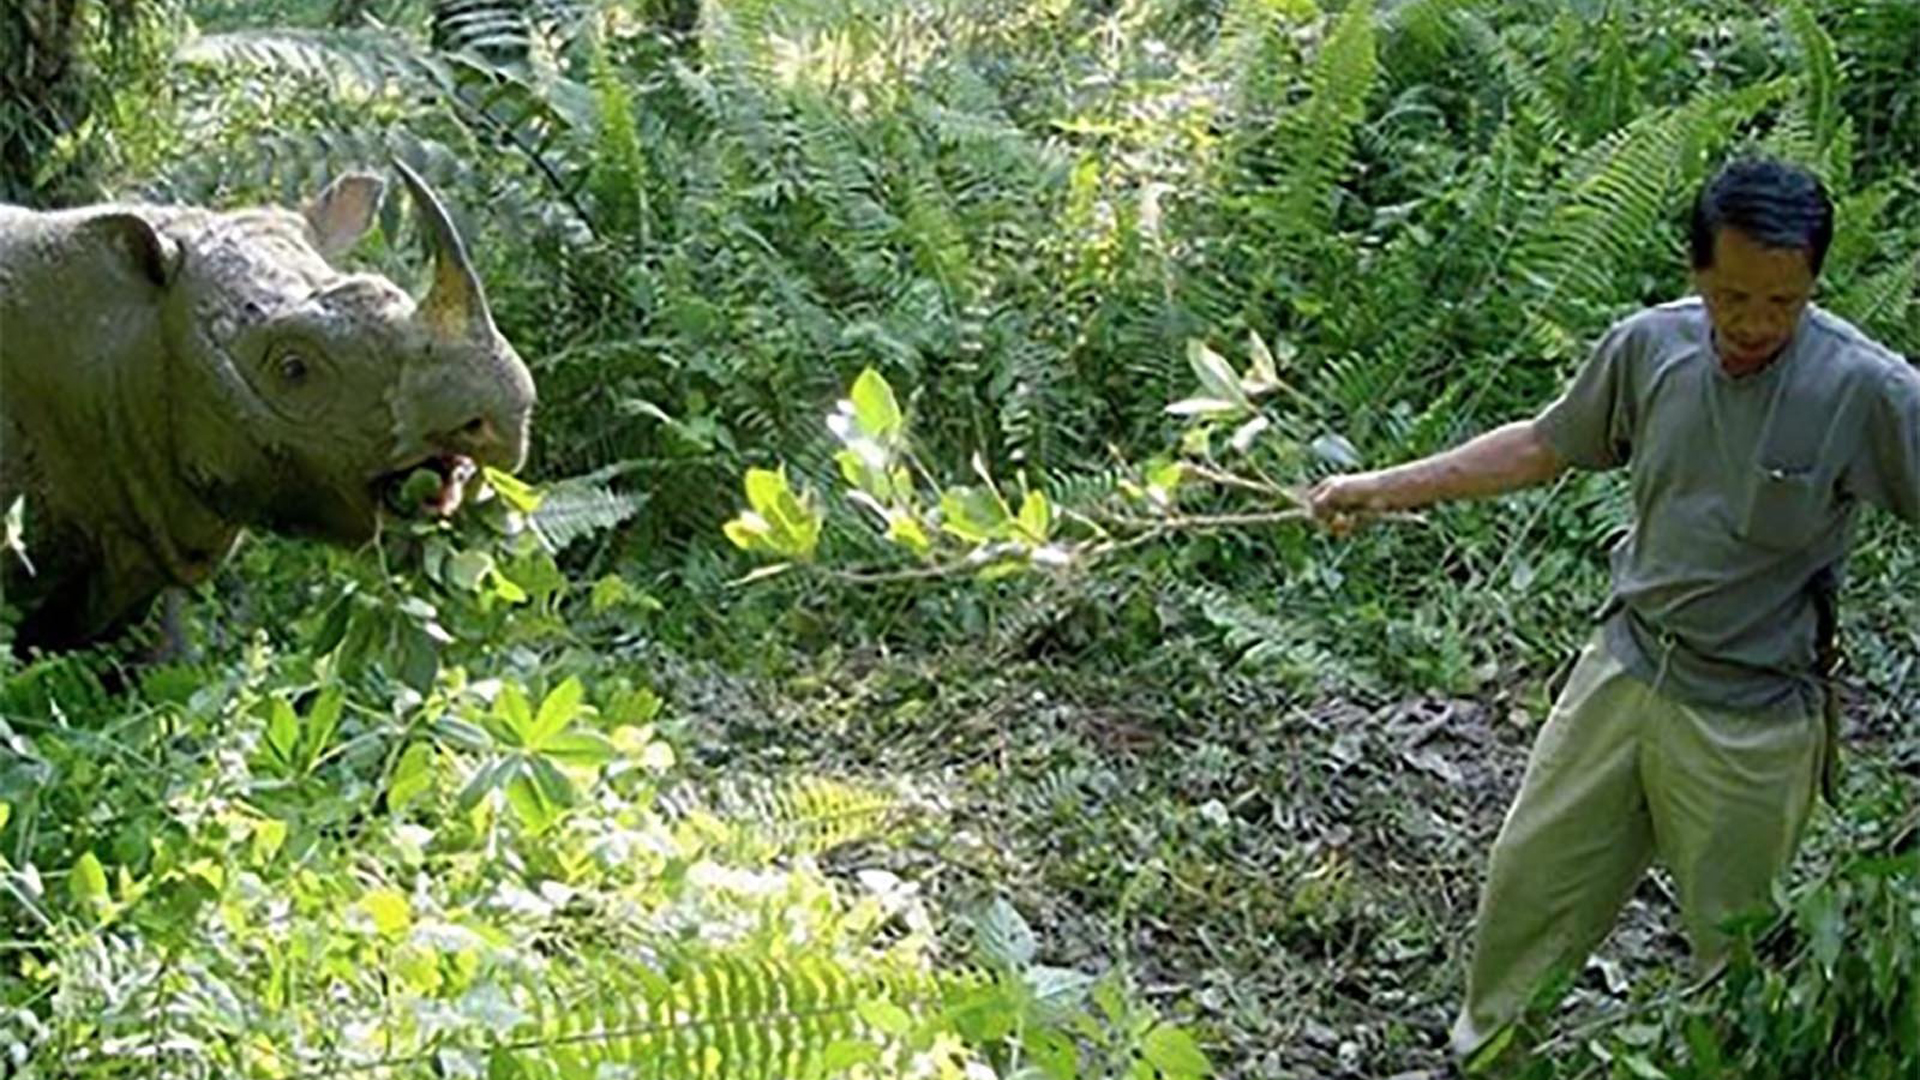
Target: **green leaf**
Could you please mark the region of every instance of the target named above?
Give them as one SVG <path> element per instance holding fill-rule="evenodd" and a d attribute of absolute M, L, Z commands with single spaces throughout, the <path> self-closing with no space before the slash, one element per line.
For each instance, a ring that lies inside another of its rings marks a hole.
<path fill-rule="evenodd" d="M 1669 1080 L 1669 1074 L 1655 1065 L 1641 1053 L 1628 1053 L 1618 1059 L 1632 1075 L 1643 1080 Z"/>
<path fill-rule="evenodd" d="M 80 906 L 93 910 L 97 916 L 109 902 L 108 882 L 102 865 L 92 851 L 83 853 L 74 864 L 69 879 L 69 893 Z"/>
<path fill-rule="evenodd" d="M 0 832 L 3 832 L 10 819 L 11 813 L 11 805 L 3 801 L 0 801 Z"/>
<path fill-rule="evenodd" d="M 723 534 L 739 548 L 746 551 L 764 550 L 778 552 L 771 539 L 772 532 L 771 525 L 756 513 L 746 513 L 723 524 Z"/>
<path fill-rule="evenodd" d="M 541 496 L 537 489 L 509 473 L 490 466 L 483 466 L 483 475 L 487 484 L 495 491 L 515 510 L 523 514 L 531 514 L 539 508 Z"/>
<path fill-rule="evenodd" d="M 847 447 L 835 453 L 834 457 L 844 479 L 856 488 L 869 494 L 883 503 L 893 501 L 895 494 L 893 477 L 886 468 L 888 459 L 876 442 L 860 437 Z"/>
<path fill-rule="evenodd" d="M 487 577 L 494 596 L 508 604 L 517 604 L 526 602 L 529 598 L 529 593 L 517 583 L 496 568 Z"/>
<path fill-rule="evenodd" d="M 1832 972 L 1842 950 L 1846 934 L 1845 918 L 1840 899 L 1830 885 L 1812 889 L 1800 903 L 1801 920 L 1810 937 L 1814 957 L 1825 971 Z"/>
<path fill-rule="evenodd" d="M 435 759 L 432 747 L 424 742 L 415 742 L 404 751 L 395 766 L 388 790 L 387 801 L 388 809 L 396 813 L 402 811 L 416 798 L 431 788 L 434 779 L 433 770 Z"/>
<path fill-rule="evenodd" d="M 410 901 L 406 895 L 395 889 L 384 887 L 371 890 L 360 899 L 358 906 L 370 919 L 379 933 L 390 938 L 396 938 L 406 933 L 412 926 L 412 913 Z"/>
<path fill-rule="evenodd" d="M 1279 378 L 1275 358 L 1265 341 L 1257 331 L 1249 330 L 1249 351 L 1252 359 L 1247 375 L 1241 384 L 1250 396 L 1270 391 L 1278 385 Z"/>
<path fill-rule="evenodd" d="M 779 556 L 801 558 L 809 557 L 816 547 L 822 523 L 818 515 L 792 491 L 783 470 L 748 469 L 745 480 L 746 492 L 751 510 L 728 522 L 723 528 L 729 539 L 744 550 L 765 552 Z"/>
<path fill-rule="evenodd" d="M 1022 1044 L 1028 1056 L 1045 1076 L 1053 1080 L 1076 1080 L 1080 1070 L 1079 1049 L 1074 1040 L 1068 1033 L 1034 1025 L 1022 1030 Z"/>
<path fill-rule="evenodd" d="M 1695 1066 L 1703 1080 L 1710 1080 L 1721 1075 L 1724 1069 L 1724 1058 L 1720 1039 L 1711 1022 L 1699 1015 L 1688 1016 L 1684 1031 L 1685 1038 Z"/>
<path fill-rule="evenodd" d="M 530 759 L 528 773 L 545 801 L 553 807 L 560 808 L 571 806 L 576 800 L 576 790 L 572 781 L 548 757 L 538 757 Z"/>
<path fill-rule="evenodd" d="M 1198 339 L 1189 339 L 1187 353 L 1190 366 L 1199 380 L 1202 388 L 1201 397 L 1229 403 L 1236 410 L 1251 410 L 1252 404 L 1242 387 L 1238 376 L 1227 361 Z"/>
<path fill-rule="evenodd" d="M 897 1004 L 879 999 L 865 999 L 857 1002 L 856 1009 L 861 1018 L 874 1028 L 884 1034 L 897 1037 L 906 1034 L 912 1027 L 912 1017 Z"/>
<path fill-rule="evenodd" d="M 495 746 L 495 739 L 486 729 L 454 716 L 442 715 L 434 720 L 431 725 L 436 736 L 457 748 L 474 751 L 483 751 Z"/>
<path fill-rule="evenodd" d="M 463 550 L 448 558 L 443 566 L 440 580 L 448 586 L 466 592 L 476 592 L 489 573 L 495 569 L 495 560 L 489 552 L 476 550 Z"/>
<path fill-rule="evenodd" d="M 434 469 L 422 467 L 413 470 L 408 474 L 401 487 L 398 495 L 399 507 L 408 512 L 414 512 L 436 501 L 442 485 L 442 478 Z"/>
<path fill-rule="evenodd" d="M 564 804 L 558 796 L 571 801 L 572 785 L 551 763 L 539 758 L 528 760 L 504 786 L 506 799 L 525 828 L 534 835 L 544 832 L 555 823 Z"/>
<path fill-rule="evenodd" d="M 269 818 L 254 822 L 250 843 L 252 857 L 257 864 L 264 864 L 271 861 L 284 845 L 289 832 L 288 825 L 284 821 Z"/>
<path fill-rule="evenodd" d="M 960 486 L 947 489 L 941 497 L 942 530 L 971 543 L 982 543 L 1004 538 L 1008 530 L 1008 520 L 1003 505 L 990 491 L 980 488 Z"/>
<path fill-rule="evenodd" d="M 1144 1057 L 1168 1078 L 1195 1078 L 1209 1076 L 1212 1071 L 1211 1063 L 1186 1030 L 1168 1023 L 1160 1023 L 1149 1031 L 1143 1041 L 1141 1049 Z"/>
<path fill-rule="evenodd" d="M 506 732 L 513 737 L 513 745 L 525 747 L 530 745 L 534 726 L 533 712 L 523 689 L 518 683 L 510 680 L 503 682 L 495 698 L 493 713 L 502 723 Z"/>
<path fill-rule="evenodd" d="M 636 606 L 655 611 L 660 610 L 659 602 L 636 589 L 617 573 L 607 573 L 596 581 L 590 592 L 589 609 L 595 616 L 613 609 L 628 606 Z"/>
<path fill-rule="evenodd" d="M 475 770 L 455 802 L 460 813 L 468 812 L 492 791 L 516 778 L 522 770 L 522 759 L 515 757 L 503 757 L 488 762 Z"/>
<path fill-rule="evenodd" d="M 1052 523 L 1052 509 L 1044 494 L 1038 491 L 1029 491 L 1024 495 L 1016 521 L 1023 538 L 1033 544 L 1043 544 L 1049 539 Z"/>
<path fill-rule="evenodd" d="M 297 752 L 300 740 L 298 720 L 291 706 L 286 700 L 277 697 L 272 700 L 269 721 L 266 730 L 266 742 L 281 765 L 290 770 L 297 767 Z"/>
<path fill-rule="evenodd" d="M 918 519 L 911 514 L 903 513 L 890 515 L 886 538 L 906 546 L 918 555 L 925 555 L 932 549 L 931 541 Z"/>
<path fill-rule="evenodd" d="M 878 1064 L 882 1059 L 881 1049 L 870 1041 L 844 1038 L 830 1043 L 822 1053 L 822 1066 L 827 1076 L 839 1076 L 856 1066 Z"/>
<path fill-rule="evenodd" d="M 332 653 L 346 636 L 350 619 L 355 609 L 353 584 L 349 583 L 338 599 L 333 602 L 323 615 L 314 639 L 310 646 L 314 656 L 325 656 Z"/>
<path fill-rule="evenodd" d="M 343 692 L 337 684 L 330 686 L 320 694 L 309 713 L 305 740 L 301 754 L 302 769 L 309 769 L 324 753 L 330 744 L 337 729 L 344 705 Z"/>
<path fill-rule="evenodd" d="M 789 485 L 783 470 L 773 470 L 750 468 L 745 475 L 745 491 L 751 508 L 767 518 L 772 523 L 776 505 L 789 491 Z"/>
<path fill-rule="evenodd" d="M 1470 1076 L 1484 1072 L 1504 1054 L 1515 1038 L 1517 1028 L 1512 1024 L 1507 1024 L 1502 1028 L 1465 1062 L 1464 1069 Z"/>
<path fill-rule="evenodd" d="M 525 743 L 531 749 L 538 750 L 563 729 L 578 715 L 584 695 L 584 688 L 578 678 L 571 677 L 549 692 L 543 700 Z"/>
<path fill-rule="evenodd" d="M 619 755 L 612 741 L 598 732 L 584 731 L 568 731 L 556 735 L 543 743 L 543 754 L 565 764 L 591 767 L 605 764 Z"/>
<path fill-rule="evenodd" d="M 850 394 L 859 427 L 867 434 L 884 441 L 898 434 L 902 423 L 902 415 L 891 387 L 876 370 L 867 367 L 855 380 Z"/>
<path fill-rule="evenodd" d="M 1310 445 L 1310 451 L 1316 456 L 1341 468 L 1350 469 L 1360 467 L 1361 458 L 1356 448 L 1344 436 L 1337 433 L 1328 433 L 1315 438 Z"/>
<path fill-rule="evenodd" d="M 397 669 L 395 673 L 403 683 L 423 695 L 431 691 L 439 669 L 439 654 L 433 639 L 421 624 L 409 622 L 396 627 L 395 639 Z"/>
<path fill-rule="evenodd" d="M 978 952 L 990 963 L 1020 970 L 1031 963 L 1037 951 L 1037 939 L 1027 922 L 1005 898 L 997 898 L 974 919 Z"/>

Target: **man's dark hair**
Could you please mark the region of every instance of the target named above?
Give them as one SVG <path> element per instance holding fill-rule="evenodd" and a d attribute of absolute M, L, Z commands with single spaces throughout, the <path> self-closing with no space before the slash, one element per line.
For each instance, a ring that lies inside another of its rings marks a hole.
<path fill-rule="evenodd" d="M 1721 227 L 1732 227 L 1766 247 L 1807 250 L 1811 272 L 1818 275 L 1833 234 L 1833 206 L 1825 189 L 1817 177 L 1805 169 L 1770 158 L 1744 158 L 1728 164 L 1702 186 L 1693 206 L 1690 235 L 1692 267 L 1697 270 L 1712 266 L 1715 235 Z"/>

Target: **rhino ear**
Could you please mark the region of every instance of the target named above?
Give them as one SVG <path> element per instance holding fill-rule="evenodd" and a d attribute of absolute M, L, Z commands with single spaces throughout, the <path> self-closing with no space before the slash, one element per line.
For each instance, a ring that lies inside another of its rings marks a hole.
<path fill-rule="evenodd" d="M 115 255 L 123 257 L 154 285 L 164 288 L 172 284 L 180 269 L 182 254 L 180 243 L 160 231 L 147 219 L 132 211 L 112 210 L 88 218 L 80 227 L 85 234 L 95 239 Z"/>
<path fill-rule="evenodd" d="M 378 210 L 386 183 L 379 177 L 364 173 L 349 173 L 341 176 L 302 208 L 316 248 L 329 262 L 346 253 L 370 229 Z"/>

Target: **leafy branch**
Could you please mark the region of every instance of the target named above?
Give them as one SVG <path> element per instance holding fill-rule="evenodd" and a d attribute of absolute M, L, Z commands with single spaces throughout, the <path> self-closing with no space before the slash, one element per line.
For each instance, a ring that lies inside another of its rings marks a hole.
<path fill-rule="evenodd" d="M 990 580 L 1034 569 L 1061 572 L 1085 568 L 1109 556 L 1182 534 L 1311 522 L 1308 486 L 1275 477 L 1255 452 L 1258 443 L 1276 441 L 1286 419 L 1262 407 L 1262 400 L 1285 395 L 1311 406 L 1311 401 L 1282 378 L 1280 356 L 1256 333 L 1249 336 L 1249 362 L 1242 372 L 1202 341 L 1189 341 L 1186 358 L 1198 384 L 1193 394 L 1166 406 L 1166 412 L 1187 422 L 1176 453 L 1136 465 L 1124 462 L 1117 490 L 1085 507 L 1058 505 L 1019 471 L 1009 488 L 979 452 L 969 460 L 975 484 L 943 483 L 913 450 L 906 416 L 890 383 L 873 368 L 862 371 L 826 422 L 841 446 L 834 456 L 846 500 L 859 508 L 871 535 L 918 560 L 914 566 L 843 568 L 816 563 L 827 517 L 815 493 L 796 487 L 784 467 L 746 471 L 747 508 L 723 526 L 728 537 L 739 548 L 774 561 L 740 579 L 743 584 L 804 566 L 832 580 L 858 584 L 933 580 L 973 574 Z M 1305 446 L 1287 439 L 1274 456 L 1297 470 L 1312 456 L 1345 468 L 1359 464 L 1352 447 L 1337 435 L 1322 435 Z M 1195 491 L 1209 490 L 1254 498 L 1252 508 L 1188 509 Z M 1384 514 L 1383 520 L 1422 521 L 1418 514 Z"/>

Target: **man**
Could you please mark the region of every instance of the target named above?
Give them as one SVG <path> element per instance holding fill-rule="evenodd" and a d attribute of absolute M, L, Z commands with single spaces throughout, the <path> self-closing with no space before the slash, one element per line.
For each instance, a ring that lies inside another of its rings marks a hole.
<path fill-rule="evenodd" d="M 1544 978 L 1576 968 L 1603 938 L 1654 855 L 1674 874 L 1686 930 L 1702 969 L 1719 962 L 1729 945 L 1719 925 L 1730 914 L 1768 900 L 1771 879 L 1788 864 L 1810 810 L 1831 740 L 1818 655 L 1856 507 L 1864 501 L 1920 521 L 1920 376 L 1901 359 L 1809 300 L 1832 234 L 1832 203 L 1812 174 L 1774 160 L 1733 162 L 1704 185 L 1693 206 L 1690 246 L 1696 296 L 1640 311 L 1611 327 L 1567 391 L 1536 418 L 1510 423 L 1448 451 L 1390 469 L 1325 479 L 1310 496 L 1315 516 L 1340 531 L 1359 514 L 1505 492 L 1545 482 L 1568 468 L 1629 468 L 1635 523 L 1612 553 L 1612 592 L 1600 626 L 1538 736 L 1520 789 L 1494 845 L 1479 907 L 1465 1002 L 1452 1030 L 1453 1051 L 1465 1058 L 1519 1015 Z"/>

